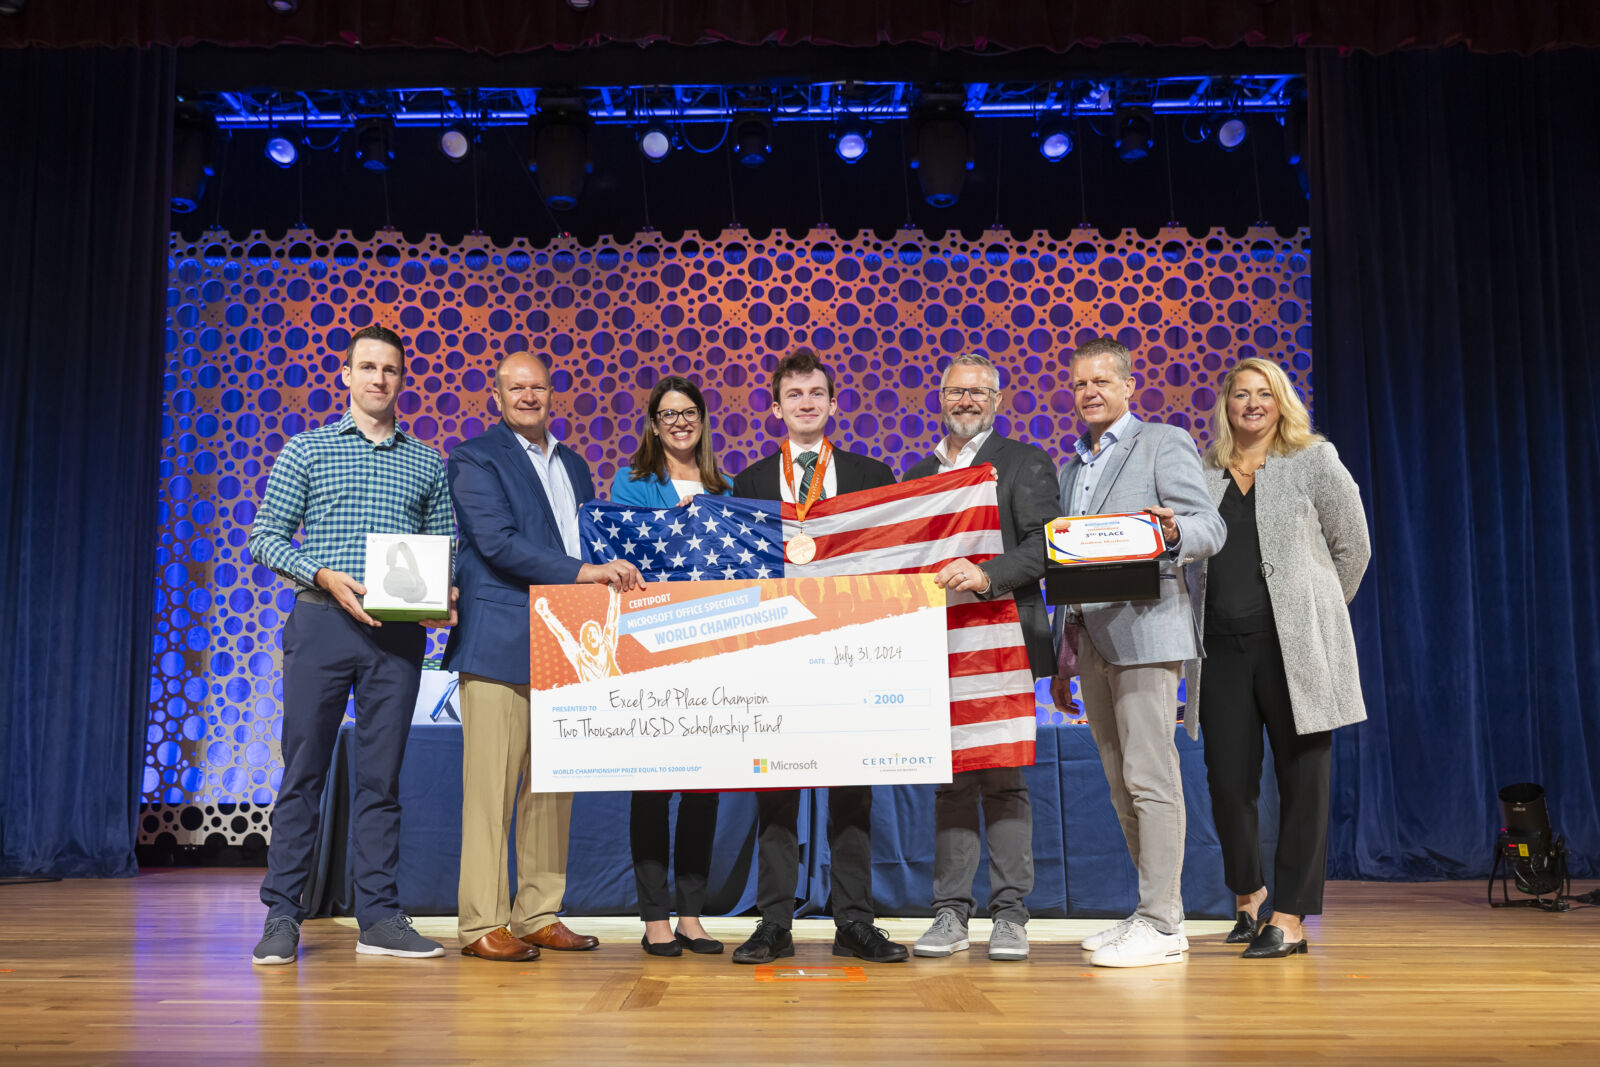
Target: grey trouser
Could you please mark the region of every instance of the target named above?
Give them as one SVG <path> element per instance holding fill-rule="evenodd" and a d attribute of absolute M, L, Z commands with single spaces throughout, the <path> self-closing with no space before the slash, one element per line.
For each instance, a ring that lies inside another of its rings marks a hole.
<path fill-rule="evenodd" d="M 1080 692 L 1086 716 L 1101 757 L 1112 800 L 1138 875 L 1139 902 L 1135 914 L 1165 933 L 1177 933 L 1182 920 L 1181 879 L 1186 823 L 1186 815 L 1175 738 L 1176 693 L 1181 663 L 1166 663 L 1119 666 L 1106 662 L 1084 630 L 1079 641 Z"/>
<path fill-rule="evenodd" d="M 990 891 L 989 916 L 1024 925 L 1030 916 L 1023 900 L 1034 884 L 1031 803 L 1021 768 L 994 768 L 955 773 L 951 783 L 938 786 L 935 795 L 935 857 L 933 885 L 934 910 L 952 909 L 966 922 L 977 911 L 971 888 L 980 857 L 979 810 L 981 806 L 989 850 Z"/>

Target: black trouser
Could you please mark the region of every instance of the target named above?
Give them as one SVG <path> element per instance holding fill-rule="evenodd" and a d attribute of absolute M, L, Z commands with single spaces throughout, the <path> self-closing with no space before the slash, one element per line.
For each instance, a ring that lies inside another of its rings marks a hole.
<path fill-rule="evenodd" d="M 426 635 L 416 623 L 390 622 L 377 629 L 358 622 L 323 594 L 302 593 L 283 630 L 283 707 L 281 747 L 284 770 L 271 820 L 268 870 L 259 893 L 271 916 L 304 919 L 303 897 L 319 822 L 319 809 L 337 735 L 353 686 L 355 703 L 354 802 L 351 815 L 356 919 L 364 929 L 401 911 L 396 883 L 401 811 L 398 796 L 398 778 L 417 696 Z"/>
<path fill-rule="evenodd" d="M 1274 630 L 1247 634 L 1206 636 L 1200 712 L 1212 808 L 1224 862 L 1225 882 L 1236 895 L 1246 896 L 1265 886 L 1261 860 L 1258 809 L 1263 748 L 1263 726 L 1272 748 L 1281 805 L 1272 902 L 1274 910 L 1301 916 L 1321 913 L 1330 807 L 1331 730 L 1302 735 L 1296 732 L 1281 650 Z"/>
<path fill-rule="evenodd" d="M 828 792 L 828 837 L 831 855 L 831 909 L 836 925 L 859 921 L 871 922 L 874 916 L 871 892 L 871 853 L 870 836 L 872 793 L 871 786 L 831 787 Z M 777 790 L 758 793 L 759 838 L 757 903 L 762 919 L 787 928 L 792 927 L 799 868 L 798 819 L 802 790 Z"/>
<path fill-rule="evenodd" d="M 630 842 L 635 875 L 639 913 L 645 922 L 669 920 L 668 870 L 669 853 L 672 862 L 676 909 L 679 916 L 701 916 L 706 896 L 720 795 L 713 793 L 684 793 L 680 796 L 675 833 L 669 827 L 669 804 L 672 793 L 636 791 L 631 794 L 630 819 Z"/>

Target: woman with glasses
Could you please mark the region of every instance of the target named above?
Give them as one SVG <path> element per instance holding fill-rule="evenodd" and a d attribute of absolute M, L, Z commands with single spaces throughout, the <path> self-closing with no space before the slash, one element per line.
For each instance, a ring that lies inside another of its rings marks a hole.
<path fill-rule="evenodd" d="M 719 796 L 715 793 L 688 792 L 681 794 L 676 823 L 676 850 L 668 821 L 670 793 L 637 791 L 631 797 L 630 838 L 640 913 L 646 925 L 641 947 L 652 956 L 680 956 L 685 948 L 694 953 L 722 953 L 724 944 L 708 936 L 699 919 L 707 891 Z M 727 495 L 732 489 L 713 456 L 706 406 L 700 389 L 686 377 L 670 376 L 661 379 L 650 393 L 641 441 L 629 464 L 617 470 L 610 491 L 611 501 L 646 508 L 671 508 L 700 493 Z M 671 851 L 678 925 L 672 930 L 667 869 Z"/>

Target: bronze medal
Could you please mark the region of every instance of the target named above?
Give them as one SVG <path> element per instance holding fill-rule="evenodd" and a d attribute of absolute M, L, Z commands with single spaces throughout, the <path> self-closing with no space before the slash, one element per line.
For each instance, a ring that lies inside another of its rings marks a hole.
<path fill-rule="evenodd" d="M 798 565 L 804 565 L 810 562 L 815 558 L 816 550 L 816 541 L 808 535 L 800 533 L 786 543 L 786 557 L 792 563 Z"/>

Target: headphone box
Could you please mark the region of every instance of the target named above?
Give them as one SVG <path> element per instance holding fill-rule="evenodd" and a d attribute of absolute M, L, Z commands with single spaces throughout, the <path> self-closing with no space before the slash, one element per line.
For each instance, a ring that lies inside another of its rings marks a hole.
<path fill-rule="evenodd" d="M 1070 516 L 1053 519 L 1045 527 L 1045 601 L 1052 605 L 1098 603 L 1155 599 L 1160 596 L 1161 560 L 1167 549 L 1161 534 L 1159 521 L 1146 512 L 1087 516 Z"/>
<path fill-rule="evenodd" d="M 386 621 L 411 621 L 449 617 L 450 603 L 452 537 L 441 535 L 368 533 L 366 537 L 364 581 L 367 590 L 362 607 L 374 618 Z"/>

